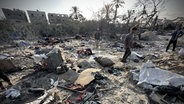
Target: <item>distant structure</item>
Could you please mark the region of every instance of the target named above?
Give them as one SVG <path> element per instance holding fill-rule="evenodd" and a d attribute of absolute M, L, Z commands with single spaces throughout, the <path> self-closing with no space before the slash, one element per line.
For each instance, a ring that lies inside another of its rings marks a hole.
<path fill-rule="evenodd" d="M 28 10 L 28 12 L 27 10 L 31 23 L 35 24 L 39 24 L 43 23 L 44 24 L 48 24 L 46 17 L 46 15 L 44 11 L 37 11 L 39 10 L 35 11 Z"/>
<path fill-rule="evenodd" d="M 4 14 L 6 19 L 10 21 L 17 22 L 28 22 L 28 20 L 26 16 L 26 13 L 24 11 L 17 9 L 12 9 L 14 10 L 2 8 L 2 10 Z"/>
<path fill-rule="evenodd" d="M 59 24 L 64 23 L 62 22 L 68 19 L 68 15 L 66 14 L 60 14 L 52 13 L 48 13 L 48 16 L 50 24 Z"/>

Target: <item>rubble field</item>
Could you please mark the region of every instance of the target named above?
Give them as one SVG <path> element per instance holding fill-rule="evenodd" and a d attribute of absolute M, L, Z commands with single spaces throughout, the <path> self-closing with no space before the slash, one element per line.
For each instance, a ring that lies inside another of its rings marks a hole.
<path fill-rule="evenodd" d="M 0 103 L 3 104 L 172 104 L 183 104 L 184 94 L 184 89 L 177 95 L 171 95 L 167 92 L 162 93 L 150 89 L 146 87 L 139 86 L 133 77 L 132 71 L 141 70 L 143 64 L 150 60 L 156 67 L 182 76 L 181 80 L 184 75 L 184 59 L 178 54 L 183 44 L 179 44 L 175 52 L 170 51 L 168 52 L 164 52 L 168 43 L 169 36 L 163 36 L 157 35 L 156 40 L 142 40 L 137 42 L 145 48 L 133 48 L 131 56 L 128 59 L 127 63 L 122 63 L 120 59 L 124 53 L 123 42 L 116 40 L 109 41 L 107 40 L 101 40 L 100 44 L 98 48 L 95 47 L 95 39 L 87 39 L 83 37 L 80 39 L 66 39 L 62 41 L 58 39 L 54 39 L 51 41 L 45 40 L 39 41 L 19 41 L 14 45 L 16 43 L 0 45 L 0 54 L 9 57 L 15 68 L 10 70 L 6 73 L 14 85 L 10 86 L 5 82 L 1 80 L 6 88 L 6 90 L 0 90 Z M 17 96 L 7 95 L 9 89 L 13 89 Z M 159 87 L 162 85 L 152 85 L 154 90 L 155 86 Z"/>

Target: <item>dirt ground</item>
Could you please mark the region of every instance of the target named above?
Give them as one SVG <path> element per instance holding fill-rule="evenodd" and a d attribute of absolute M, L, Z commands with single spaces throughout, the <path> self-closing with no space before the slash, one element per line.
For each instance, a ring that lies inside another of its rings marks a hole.
<path fill-rule="evenodd" d="M 94 67 L 102 69 L 100 72 L 102 75 L 108 78 L 107 82 L 103 85 L 98 85 L 97 93 L 99 100 L 100 104 L 151 104 L 148 96 L 145 91 L 137 86 L 132 79 L 132 76 L 129 71 L 133 69 L 139 69 L 142 64 L 149 60 L 153 61 L 154 64 L 161 69 L 168 70 L 181 75 L 184 75 L 184 60 L 178 57 L 178 52 L 181 47 L 177 47 L 175 52 L 170 51 L 165 53 L 165 49 L 167 45 L 169 37 L 167 36 L 157 36 L 161 39 L 158 41 L 137 41 L 145 47 L 143 48 L 132 49 L 137 53 L 145 55 L 145 59 L 139 60 L 139 62 L 135 62 L 129 58 L 127 63 L 120 62 L 120 59 L 124 53 L 124 49 L 119 49 L 119 47 L 114 47 L 110 45 L 118 41 L 107 41 L 103 40 L 101 41 L 99 49 L 95 49 L 95 42 L 93 39 L 89 40 L 85 39 L 83 40 L 79 40 L 73 39 L 68 41 L 64 41 L 64 43 L 60 43 L 53 46 L 60 48 L 65 56 L 65 59 L 69 61 L 74 61 L 74 67 L 77 63 L 75 62 L 80 59 L 84 59 L 92 62 Z M 24 54 L 19 49 L 14 47 L 10 48 L 5 48 L 1 50 L 1 54 L 8 54 L 14 57 L 13 63 L 17 66 L 22 67 L 22 70 L 13 73 L 7 74 L 13 83 L 12 87 L 20 90 L 21 94 L 19 98 L 13 99 L 5 98 L 4 91 L 0 91 L 0 104 L 34 104 L 33 101 L 38 100 L 38 97 L 27 92 L 30 87 L 36 87 L 43 88 L 46 90 L 50 90 L 50 84 L 49 79 L 55 79 L 59 78 L 59 84 L 63 84 L 66 80 L 62 79 L 63 74 L 49 73 L 43 70 L 38 70 L 34 68 L 33 59 L 23 56 L 25 55 L 34 54 L 34 45 L 22 48 Z M 109 73 L 104 68 L 94 61 L 93 56 L 103 56 L 107 57 L 111 59 L 115 62 L 115 65 L 120 67 L 121 71 L 119 72 L 122 74 L 117 76 Z M 60 103 L 63 104 L 67 97 L 74 92 L 61 88 L 57 87 L 56 91 L 57 99 L 49 104 L 56 104 Z M 76 57 L 76 50 L 80 49 L 84 49 L 87 48 L 91 48 L 94 54 L 94 55 L 81 58 Z M 4 81 L 3 83 L 5 87 L 10 88 Z M 94 104 L 89 102 L 84 104 Z M 121 42 L 119 44 L 123 46 Z"/>

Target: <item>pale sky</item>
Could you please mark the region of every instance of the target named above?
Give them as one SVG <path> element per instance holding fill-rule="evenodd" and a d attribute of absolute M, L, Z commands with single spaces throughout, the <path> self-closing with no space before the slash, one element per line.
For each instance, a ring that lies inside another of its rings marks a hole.
<path fill-rule="evenodd" d="M 0 8 L 4 8 L 13 9 L 13 8 L 18 9 L 25 10 L 23 11 L 30 10 L 37 10 L 44 11 L 47 13 L 56 13 L 65 14 L 69 14 L 72 12 L 70 11 L 72 6 L 78 6 L 80 11 L 82 11 L 83 16 L 88 19 L 91 19 L 92 17 L 93 11 L 96 12 L 105 4 L 109 3 L 113 0 L 0 0 Z M 161 13 L 160 17 L 162 18 L 166 17 L 170 19 L 173 19 L 177 17 L 184 17 L 183 7 L 184 1 L 184 0 L 166 0 L 166 4 L 165 11 Z M 119 10 L 119 14 L 123 14 L 124 11 L 124 13 L 129 9 L 133 9 L 136 0 L 123 0 L 125 1 L 124 8 L 121 8 L 121 10 Z M 2 11 L 1 9 L 0 12 L 0 16 L 3 16 Z"/>

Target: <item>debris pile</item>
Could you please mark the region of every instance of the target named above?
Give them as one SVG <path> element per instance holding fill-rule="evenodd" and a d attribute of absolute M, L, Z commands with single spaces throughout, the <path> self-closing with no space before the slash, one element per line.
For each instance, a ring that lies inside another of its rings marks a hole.
<path fill-rule="evenodd" d="M 122 63 L 120 59 L 125 50 L 123 44 L 118 42 L 101 41 L 100 48 L 96 49 L 94 40 L 89 40 L 75 36 L 77 37 L 64 39 L 52 38 L 45 38 L 38 41 L 34 40 L 33 42 L 21 41 L 16 44 L 18 45 L 7 48 L 3 48 L 0 54 L 0 70 L 4 70 L 12 82 L 14 85 L 8 85 L 1 81 L 7 90 L 1 90 L 0 97 L 2 104 L 24 103 L 29 104 L 49 103 L 82 104 L 117 104 L 146 104 L 154 102 L 161 103 L 182 103 L 184 88 L 184 80 L 183 59 L 178 57 L 183 56 L 183 51 L 181 48 L 180 52 L 172 53 L 171 52 L 165 53 L 164 45 L 168 41 L 164 40 L 164 44 L 158 40 L 157 42 L 149 41 L 140 41 L 140 44 L 136 44 L 130 56 L 127 63 Z M 17 70 L 18 66 L 20 66 L 22 70 Z M 150 59 L 153 62 L 145 62 Z M 131 76 L 129 72 L 130 72 L 134 75 Z M 132 78 L 136 81 L 129 80 Z M 142 42 L 144 47 L 141 46 Z M 13 73 L 7 73 L 8 72 L 15 72 Z M 18 51 L 14 50 L 18 49 Z"/>
<path fill-rule="evenodd" d="M 141 66 L 140 70 L 135 70 L 131 71 L 133 75 L 133 80 L 137 81 L 137 85 L 148 91 L 149 95 L 150 98 L 154 101 L 160 104 L 161 103 L 168 103 L 166 104 L 172 103 L 176 103 L 180 102 L 180 104 L 183 100 L 182 98 L 184 94 L 183 86 L 184 84 L 184 76 L 179 75 L 156 67 L 155 66 L 151 61 L 149 61 L 147 62 Z M 173 99 L 166 99 L 169 98 L 168 97 Z"/>

